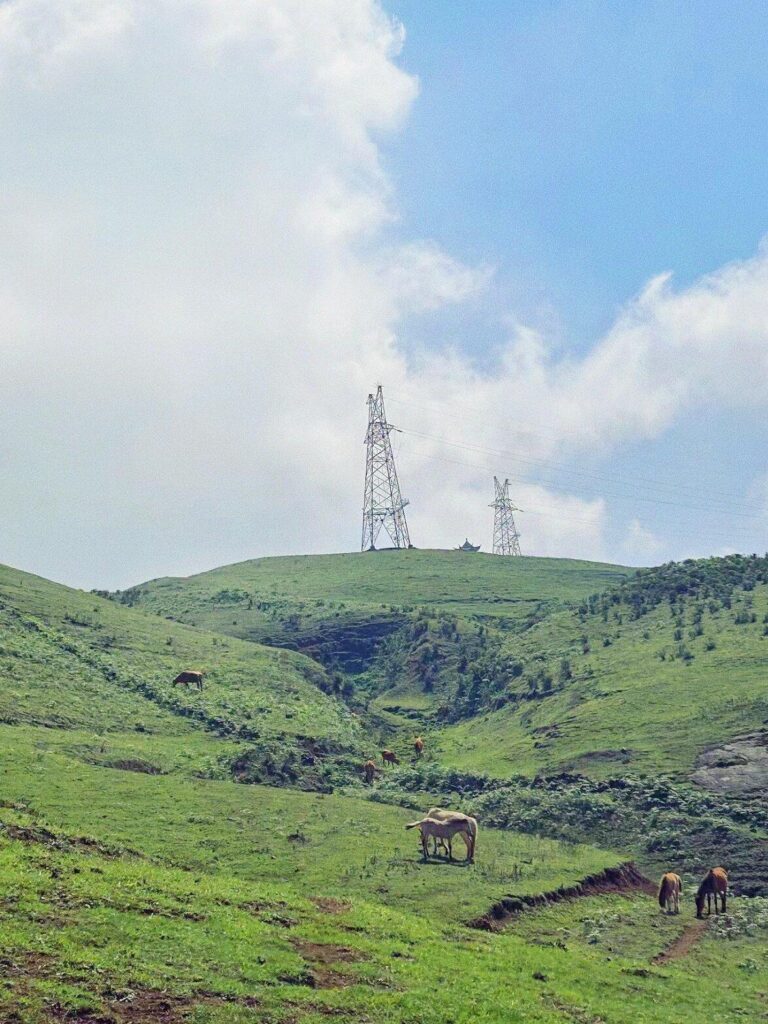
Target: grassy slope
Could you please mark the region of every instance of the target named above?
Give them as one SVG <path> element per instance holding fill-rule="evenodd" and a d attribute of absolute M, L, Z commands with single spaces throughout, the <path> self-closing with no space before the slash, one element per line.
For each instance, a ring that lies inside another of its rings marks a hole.
<path fill-rule="evenodd" d="M 316 664 L 301 656 L 210 634 L 127 609 L 96 596 L 76 591 L 6 567 L 0 567 L 0 679 L 0 721 L 27 723 L 90 732 L 95 748 L 102 733 L 140 734 L 143 745 L 149 737 L 197 737 L 196 742 L 206 742 L 199 728 L 236 738 L 243 725 L 250 735 L 289 737 L 305 734 L 354 747 L 359 743 L 359 729 L 341 704 L 317 689 L 325 674 Z M 208 670 L 203 694 L 171 687 L 171 681 L 180 669 L 193 667 Z"/>
<path fill-rule="evenodd" d="M 737 590 L 732 609 L 704 610 L 700 636 L 694 636 L 690 607 L 683 617 L 684 642 L 693 660 L 685 661 L 675 655 L 678 644 L 674 637 L 678 616 L 664 604 L 634 622 L 618 611 L 623 621 L 592 616 L 581 622 L 576 612 L 558 612 L 520 637 L 508 638 L 507 648 L 526 661 L 539 656 L 555 678 L 561 657 L 569 658 L 574 678 L 558 692 L 534 701 L 525 700 L 461 723 L 444 731 L 436 742 L 441 760 L 462 769 L 501 774 L 577 769 L 597 777 L 620 774 L 629 769 L 689 774 L 701 749 L 760 726 L 768 716 L 765 676 L 768 668 L 768 641 L 763 620 L 768 611 L 768 588 L 759 584 L 749 596 L 756 621 L 737 625 L 734 621 L 747 596 Z M 588 637 L 590 651 L 584 655 L 582 637 Z"/>
<path fill-rule="evenodd" d="M 680 929 L 673 918 L 652 931 L 640 914 L 633 946 L 608 958 L 604 949 L 574 939 L 566 951 L 522 930 L 487 936 L 461 924 L 504 893 L 531 893 L 569 883 L 616 860 L 616 854 L 483 829 L 476 867 L 418 864 L 413 834 L 401 829 L 413 812 L 361 800 L 236 784 L 196 775 L 240 744 L 225 727 L 270 699 L 279 710 L 262 718 L 283 737 L 299 726 L 283 691 L 298 694 L 318 732 L 354 742 L 354 729 L 338 706 L 305 681 L 305 660 L 175 626 L 9 570 L 0 575 L 2 614 L 0 762 L 0 936 L 3 948 L 0 1018 L 28 1023 L 59 1020 L 197 1022 L 320 1021 L 332 1014 L 341 1021 L 565 1022 L 599 1019 L 624 1024 L 700 1021 L 700 999 L 722 1022 L 756 1018 L 765 966 L 756 940 L 740 939 L 716 950 L 720 968 L 733 975 L 726 990 L 695 965 L 648 969 L 648 958 Z M 204 697 L 168 693 L 168 675 L 191 659 L 213 671 Z M 155 776 L 105 766 L 133 758 L 158 762 L 172 774 Z"/>
<path fill-rule="evenodd" d="M 764 949 L 755 939 L 738 939 L 707 954 L 733 975 L 725 989 L 694 964 L 653 969 L 648 961 L 679 934 L 682 920 L 661 918 L 650 899 L 599 901 L 588 913 L 605 918 L 598 945 L 584 928 L 585 907 L 565 903 L 538 924 L 536 914 L 498 936 L 475 932 L 460 924 L 502 891 L 533 892 L 570 881 L 614 859 L 595 850 L 483 830 L 480 862 L 474 867 L 418 864 L 413 838 L 400 830 L 410 812 L 349 798 L 313 795 L 174 776 L 156 778 L 79 764 L 58 749 L 54 730 L 4 726 L 0 774 L 6 806 L 0 810 L 0 928 L 5 970 L 0 989 L 0 1018 L 21 1011 L 23 1022 L 60 1020 L 75 1012 L 80 1020 L 180 1020 L 189 1011 L 196 1022 L 319 1021 L 331 1014 L 342 1021 L 504 1022 L 605 1020 L 617 1024 L 699 1021 L 703 999 L 709 1014 L 724 1022 L 755 1018 L 761 1005 L 756 994 L 765 978 Z M 615 913 L 631 918 L 631 943 L 616 937 Z"/>
<path fill-rule="evenodd" d="M 414 550 L 313 556 L 295 556 L 252 560 L 186 578 L 163 578 L 143 584 L 129 592 L 149 609 L 160 614 L 170 614 L 225 633 L 251 638 L 274 634 L 288 615 L 297 614 L 300 622 L 292 628 L 301 630 L 347 618 L 385 615 L 394 607 L 425 605 L 449 610 L 461 616 L 474 615 L 517 618 L 542 601 L 576 600 L 618 581 L 632 570 L 600 563 L 529 557 L 507 559 L 485 554 L 468 555 L 453 551 Z"/>

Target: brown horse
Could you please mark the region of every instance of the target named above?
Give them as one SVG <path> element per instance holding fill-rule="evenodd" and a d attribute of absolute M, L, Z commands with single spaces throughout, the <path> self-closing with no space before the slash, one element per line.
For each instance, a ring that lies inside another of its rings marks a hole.
<path fill-rule="evenodd" d="M 172 686 L 183 685 L 189 687 L 193 687 L 201 691 L 203 690 L 203 683 L 204 673 L 200 671 L 192 670 L 180 672 L 173 681 Z"/>
<path fill-rule="evenodd" d="M 385 748 L 382 752 L 382 759 L 385 765 L 387 764 L 396 765 L 400 763 L 395 753 Z"/>
<path fill-rule="evenodd" d="M 662 909 L 666 909 L 667 913 L 679 914 L 679 901 L 682 888 L 682 883 L 680 877 L 676 874 L 672 872 L 667 872 L 662 876 L 658 896 L 659 903 Z"/>
<path fill-rule="evenodd" d="M 726 900 L 728 885 L 728 878 L 726 870 L 721 867 L 717 867 L 709 870 L 698 889 L 695 899 L 697 918 L 702 918 L 705 896 L 707 903 L 707 915 L 711 914 L 711 901 L 714 896 L 715 913 L 718 914 L 718 895 L 721 900 L 721 912 L 726 913 Z"/>
<path fill-rule="evenodd" d="M 414 749 L 416 755 L 420 757 L 423 752 L 424 746 L 424 741 L 422 737 L 418 736 L 414 741 L 413 745 Z"/>
<path fill-rule="evenodd" d="M 375 777 L 376 769 L 375 763 L 371 758 L 362 765 L 362 770 L 366 783 L 370 785 L 373 783 Z"/>

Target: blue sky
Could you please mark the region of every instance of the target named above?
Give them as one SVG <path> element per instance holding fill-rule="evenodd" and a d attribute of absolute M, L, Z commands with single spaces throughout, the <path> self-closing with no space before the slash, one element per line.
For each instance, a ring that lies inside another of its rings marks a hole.
<path fill-rule="evenodd" d="M 728 263 L 752 257 L 768 227 L 768 10 L 761 2 L 638 3 L 444 2 L 437 0 L 389 0 L 388 9 L 404 22 L 407 38 L 400 63 L 420 78 L 421 92 L 405 130 L 385 156 L 397 184 L 403 231 L 431 237 L 469 261 L 490 260 L 497 269 L 492 303 L 419 321 L 405 335 L 437 345 L 446 338 L 483 360 L 505 335 L 504 314 L 540 327 L 553 344 L 568 352 L 584 352 L 611 326 L 618 312 L 653 275 L 672 270 L 678 288 Z M 731 546 L 766 549 L 765 524 L 725 512 L 754 506 L 753 481 L 765 469 L 767 436 L 765 410 L 715 411 L 695 408 L 658 439 L 626 444 L 590 468 L 611 476 L 657 480 L 679 490 L 678 501 L 707 506 L 707 494 L 717 494 L 719 511 L 708 513 L 638 500 L 634 509 L 664 537 L 664 554 L 702 553 Z M 620 519 L 632 510 L 632 501 L 608 501 Z M 595 481 L 578 491 L 589 497 L 609 488 Z M 657 494 L 639 484 L 625 493 Z"/>
<path fill-rule="evenodd" d="M 392 0 L 386 6 L 403 21 L 408 36 L 400 63 L 419 77 L 422 91 L 403 134 L 386 155 L 396 180 L 404 230 L 433 237 L 470 260 L 492 259 L 523 316 L 556 313 L 571 345 L 588 345 L 611 324 L 616 312 L 649 276 L 671 269 L 681 285 L 732 260 L 751 256 L 768 227 L 766 177 L 768 149 L 768 9 L 760 2 L 511 2 L 446 0 Z"/>

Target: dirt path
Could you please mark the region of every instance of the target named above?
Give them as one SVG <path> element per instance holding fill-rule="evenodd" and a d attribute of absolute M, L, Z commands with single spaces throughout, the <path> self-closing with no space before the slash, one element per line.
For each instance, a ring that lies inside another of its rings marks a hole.
<path fill-rule="evenodd" d="M 668 948 L 656 956 L 651 962 L 655 965 L 663 965 L 687 956 L 692 948 L 702 937 L 707 927 L 707 920 L 696 920 L 685 927 L 682 933 L 672 942 Z"/>
<path fill-rule="evenodd" d="M 626 862 L 611 868 L 608 868 L 573 885 L 537 895 L 516 896 L 508 895 L 494 904 L 486 914 L 467 923 L 471 927 L 497 932 L 520 913 L 564 900 L 568 900 L 603 894 L 624 894 L 632 892 L 643 892 L 650 895 L 656 895 L 656 887 L 651 881 L 641 874 L 632 862 Z"/>

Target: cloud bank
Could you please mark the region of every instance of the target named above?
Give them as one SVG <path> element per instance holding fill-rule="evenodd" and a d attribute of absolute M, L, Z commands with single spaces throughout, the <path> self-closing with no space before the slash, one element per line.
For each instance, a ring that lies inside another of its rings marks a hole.
<path fill-rule="evenodd" d="M 649 283 L 584 357 L 555 356 L 544 339 L 521 326 L 483 371 L 458 350 L 432 350 L 407 358 L 396 340 L 405 317 L 481 298 L 492 269 L 466 266 L 429 239 L 399 239 L 396 198 L 381 161 L 388 138 L 401 128 L 418 93 L 418 83 L 397 65 L 404 30 L 370 0 L 8 0 L 0 6 L 0 350 L 0 512 L 1 560 L 82 586 L 119 586 L 162 573 L 182 573 L 260 554 L 355 549 L 359 537 L 366 393 L 379 381 L 404 404 L 388 411 L 430 437 L 401 437 L 403 489 L 412 500 L 411 533 L 419 546 L 447 546 L 489 534 L 489 456 L 447 449 L 431 437 L 462 438 L 495 451 L 523 445 L 531 460 L 605 453 L 629 441 L 658 437 L 686 412 L 701 405 L 764 408 L 768 401 L 768 252 L 677 290 L 667 275 Z M 536 512 L 524 520 L 525 551 L 607 558 L 605 503 L 549 491 L 534 479 L 515 483 L 517 503 Z M 626 550 L 658 550 L 647 525 L 632 521 Z M 510 423 L 527 423 L 528 436 L 513 432 Z"/>

